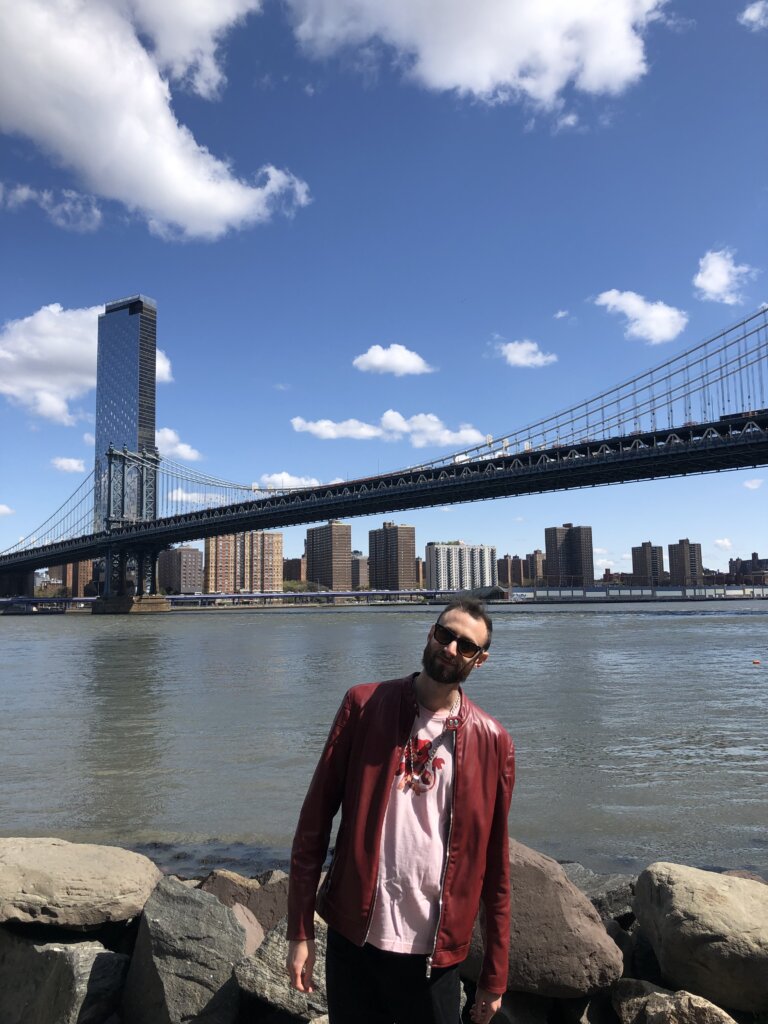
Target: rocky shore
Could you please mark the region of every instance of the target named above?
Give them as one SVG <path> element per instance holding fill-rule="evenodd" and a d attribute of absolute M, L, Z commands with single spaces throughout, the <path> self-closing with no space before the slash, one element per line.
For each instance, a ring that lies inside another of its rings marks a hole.
<path fill-rule="evenodd" d="M 67 843 L 60 839 L 0 839 L 0 1024 L 286 1024 L 327 1021 L 323 984 L 325 928 L 318 920 L 319 988 L 309 997 L 289 990 L 285 976 L 287 876 L 277 869 L 252 877 L 217 868 L 201 879 L 185 879 L 164 873 L 146 856 L 114 847 Z M 665 862 L 653 863 L 638 876 L 598 875 L 575 863 L 561 864 L 512 840 L 510 850 L 512 901 L 509 988 L 495 1021 L 519 1024 L 730 1024 L 768 1024 L 768 884 L 757 876 L 738 871 L 721 873 Z M 483 953 L 478 926 L 461 974 L 470 997 Z"/>

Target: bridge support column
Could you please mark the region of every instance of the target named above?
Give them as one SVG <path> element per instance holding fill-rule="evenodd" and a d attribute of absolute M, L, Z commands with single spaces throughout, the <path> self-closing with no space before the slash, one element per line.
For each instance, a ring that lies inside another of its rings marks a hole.
<path fill-rule="evenodd" d="M 156 573 L 157 553 L 154 549 L 141 551 L 131 556 L 136 568 L 135 592 L 130 592 L 126 580 L 129 557 L 125 551 L 115 551 L 111 548 L 106 559 L 106 572 L 104 594 L 92 604 L 92 614 L 123 614 L 163 612 L 171 610 L 171 605 L 168 599 L 156 593 Z"/>

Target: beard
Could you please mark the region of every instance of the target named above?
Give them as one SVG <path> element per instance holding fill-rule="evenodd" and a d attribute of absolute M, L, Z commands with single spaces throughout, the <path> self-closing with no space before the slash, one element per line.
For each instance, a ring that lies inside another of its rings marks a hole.
<path fill-rule="evenodd" d="M 439 647 L 435 650 L 431 645 L 432 641 L 428 641 L 423 653 L 422 660 L 423 667 L 428 676 L 435 682 L 449 686 L 459 685 L 468 677 L 474 665 L 474 658 L 467 661 L 460 658 L 449 662 L 443 660 L 440 653 L 443 649 Z"/>

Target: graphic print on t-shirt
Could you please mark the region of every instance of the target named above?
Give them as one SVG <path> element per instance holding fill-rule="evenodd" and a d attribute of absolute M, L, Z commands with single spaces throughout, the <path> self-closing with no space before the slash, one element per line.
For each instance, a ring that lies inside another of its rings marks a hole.
<path fill-rule="evenodd" d="M 428 739 L 421 739 L 414 734 L 406 745 L 395 776 L 402 776 L 397 787 L 399 791 L 412 790 L 415 795 L 419 795 L 432 789 L 436 782 L 436 772 L 444 767 L 444 759 L 434 755 L 441 738 L 439 735 L 433 742 Z"/>

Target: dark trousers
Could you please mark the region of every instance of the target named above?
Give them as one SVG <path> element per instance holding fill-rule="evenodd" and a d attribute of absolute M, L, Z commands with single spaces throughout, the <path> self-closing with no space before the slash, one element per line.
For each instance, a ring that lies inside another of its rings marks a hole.
<path fill-rule="evenodd" d="M 430 978 L 426 978 L 426 956 L 387 952 L 368 944 L 361 948 L 336 932 L 328 929 L 326 964 L 326 984 L 330 1024 L 460 1024 L 460 983 L 458 965 L 450 968 L 433 968 Z"/>

